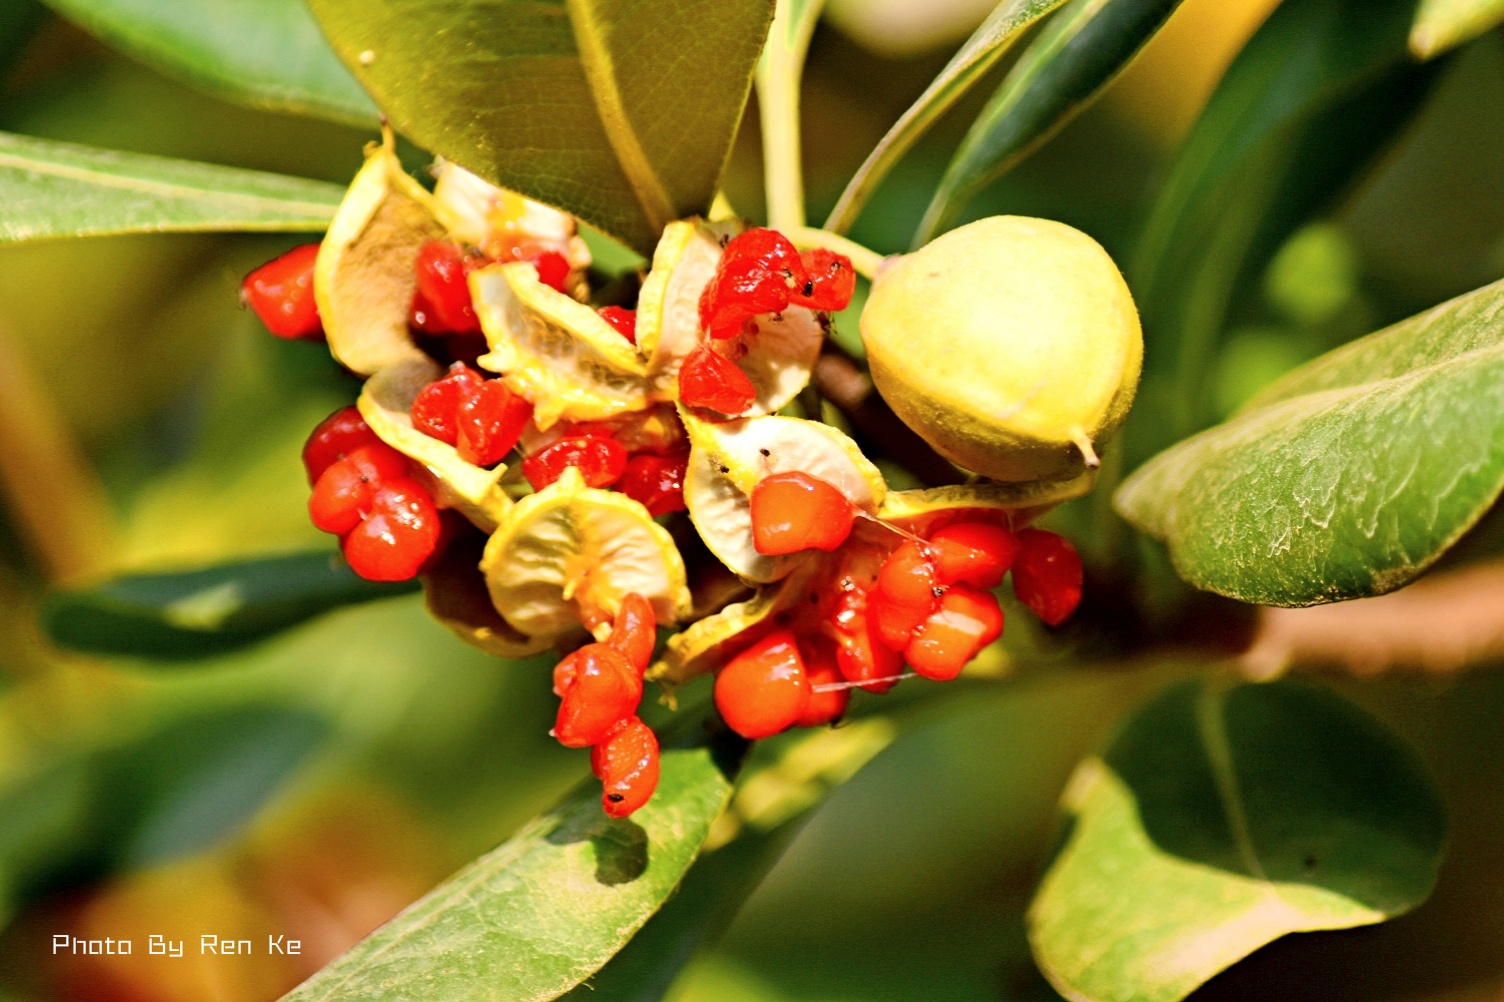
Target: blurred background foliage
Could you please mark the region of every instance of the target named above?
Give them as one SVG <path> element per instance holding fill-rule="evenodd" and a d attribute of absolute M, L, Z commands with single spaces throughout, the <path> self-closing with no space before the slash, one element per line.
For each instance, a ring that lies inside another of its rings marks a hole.
<path fill-rule="evenodd" d="M 320 345 L 270 339 L 235 302 L 240 276 L 297 240 L 263 236 L 153 236 L 0 246 L 0 438 L 45 443 L 45 469 L 0 442 L 0 913 L 0 1000 L 255 1000 L 275 998 L 459 865 L 491 846 L 585 775 L 586 761 L 547 738 L 552 715 L 544 662 L 499 663 L 454 641 L 409 595 L 346 608 L 268 642 L 196 665 L 91 660 L 49 649 L 36 624 L 45 589 L 126 570 L 186 567 L 230 557 L 329 547 L 307 521 L 299 447 L 310 426 L 357 391 Z M 1021 917 L 1054 836 L 1057 796 L 1074 763 L 1103 742 L 1122 713 L 1165 681 L 1198 670 L 1194 659 L 1145 663 L 1066 638 L 1043 655 L 1019 629 L 1017 655 L 1040 665 L 1012 681 L 966 687 L 941 701 L 816 811 L 719 943 L 701 952 L 669 991 L 675 1002 L 1054 999 L 1029 960 Z M 1495 31 L 1448 60 L 1413 121 L 1330 211 L 1298 228 L 1233 298 L 1228 332 L 1207 373 L 1217 419 L 1287 369 L 1347 340 L 1504 274 L 1504 41 Z M 1496 836 L 1504 802 L 1504 678 L 1474 674 L 1335 683 L 1413 741 L 1436 772 L 1453 818 L 1453 842 L 1435 897 L 1412 915 L 1380 927 L 1284 940 L 1213 980 L 1196 998 L 1485 1000 L 1504 991 L 1504 849 Z M 344 127 L 240 109 L 203 97 L 104 47 L 30 0 L 7 0 L 0 12 L 0 130 L 347 182 L 370 135 Z M 1190 0 L 1100 101 L 970 205 L 970 218 L 1002 212 L 1055 217 L 1093 234 L 1124 262 L 1175 150 L 1232 57 L 1275 4 L 1270 0 Z M 992 5 L 977 1 L 832 0 L 805 73 L 805 150 L 812 219 L 822 217 L 862 158 Z M 952 152 L 991 88 L 982 86 L 938 126 L 885 182 L 852 236 L 882 252 L 905 249 Z M 1099 495 L 1053 515 L 1100 565 L 1122 532 Z M 303 957 L 195 958 L 193 945 L 204 930 L 235 938 L 284 934 L 306 943 Z M 743 214 L 763 211 L 756 114 L 739 137 L 724 189 Z M 51 956 L 55 933 L 136 938 L 132 958 Z M 1184 591 L 1160 569 L 1145 609 L 1185 616 Z M 140 956 L 150 933 L 191 940 L 186 960 Z M 1496 517 L 1450 560 L 1498 556 Z"/>

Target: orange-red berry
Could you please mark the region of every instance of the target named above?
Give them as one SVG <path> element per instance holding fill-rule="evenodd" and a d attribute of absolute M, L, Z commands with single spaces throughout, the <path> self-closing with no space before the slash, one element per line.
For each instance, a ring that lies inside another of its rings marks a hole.
<path fill-rule="evenodd" d="M 407 479 L 407 461 L 400 453 L 378 440 L 357 447 L 325 468 L 316 482 L 309 503 L 310 516 L 315 526 L 323 531 L 341 535 L 352 531 L 369 512 L 376 493 L 387 482 Z"/>
<path fill-rule="evenodd" d="M 948 588 L 940 600 L 939 606 L 914 633 L 904 651 L 905 660 L 916 673 L 931 679 L 943 681 L 955 678 L 980 650 L 1000 636 L 1003 628 L 1003 614 L 993 594 L 959 584 Z"/>
<path fill-rule="evenodd" d="M 769 737 L 794 725 L 806 711 L 811 695 L 803 663 L 794 635 L 785 628 L 773 632 L 739 654 L 724 666 L 717 676 L 714 689 L 714 701 L 723 719 L 732 730 L 749 740 Z"/>
<path fill-rule="evenodd" d="M 857 512 L 855 505 L 831 483 L 806 473 L 793 471 L 768 475 L 756 484 L 750 498 L 750 509 L 754 546 L 760 554 L 779 555 L 814 549 L 830 552 L 838 548 L 850 535 Z"/>
<path fill-rule="evenodd" d="M 414 481 L 403 477 L 387 481 L 376 491 L 364 519 L 342 539 L 342 550 L 351 569 L 364 578 L 376 581 L 403 581 L 413 578 L 436 551 L 441 537 L 441 520 L 429 493 Z"/>
<path fill-rule="evenodd" d="M 901 654 L 883 643 L 868 609 L 869 592 L 854 587 L 841 593 L 834 613 L 829 622 L 829 628 L 837 643 L 836 664 L 846 681 L 861 683 L 860 687 L 868 692 L 883 693 L 892 688 L 902 670 Z"/>
<path fill-rule="evenodd" d="M 1069 542 L 1055 533 L 1036 529 L 1024 529 L 1017 534 L 1020 548 L 1012 568 L 1013 588 L 1018 599 L 1048 625 L 1057 626 L 1069 618 L 1081 600 L 1083 583 L 1083 568 L 1079 554 Z"/>
<path fill-rule="evenodd" d="M 877 587 L 892 603 L 927 610 L 933 607 L 939 585 L 934 564 L 927 546 L 913 540 L 905 540 L 888 555 L 878 575 Z"/>
<path fill-rule="evenodd" d="M 241 303 L 251 308 L 271 333 L 284 339 L 319 339 L 324 335 L 314 295 L 313 280 L 315 264 L 320 244 L 314 243 L 297 247 L 251 272 L 241 284 Z"/>
<path fill-rule="evenodd" d="M 799 638 L 799 648 L 805 664 L 805 672 L 810 688 L 809 700 L 804 711 L 795 722 L 795 726 L 810 727 L 831 723 L 840 719 L 846 711 L 850 698 L 850 689 L 844 686 L 845 680 L 836 663 L 836 646 L 828 637 L 816 636 Z"/>
<path fill-rule="evenodd" d="M 800 257 L 807 274 L 806 283 L 792 292 L 790 302 L 817 311 L 836 312 L 846 308 L 854 292 L 856 277 L 850 259 L 823 248 L 816 248 L 802 253 Z"/>
<path fill-rule="evenodd" d="M 625 471 L 628 455 L 624 446 L 614 438 L 598 434 L 586 434 L 565 437 L 525 458 L 522 465 L 524 475 L 535 490 L 541 490 L 554 482 L 571 466 L 578 468 L 587 486 L 600 489 L 614 484 Z"/>
<path fill-rule="evenodd" d="M 481 380 L 460 404 L 456 417 L 457 432 L 456 447 L 461 459 L 479 466 L 490 467 L 500 463 L 516 445 L 533 412 L 533 405 L 509 388 L 499 379 Z"/>
<path fill-rule="evenodd" d="M 613 305 L 600 308 L 597 312 L 605 320 L 620 334 L 632 344 L 636 345 L 636 311 Z"/>
<path fill-rule="evenodd" d="M 678 375 L 679 396 L 682 402 L 689 406 L 705 408 L 730 416 L 740 414 L 751 408 L 756 401 L 756 390 L 750 380 L 737 364 L 706 345 L 702 344 L 693 349 L 683 362 Z"/>
<path fill-rule="evenodd" d="M 1017 537 L 1003 526 L 980 522 L 966 522 L 951 525 L 937 531 L 930 537 L 929 544 L 938 582 L 947 585 L 959 582 L 983 589 L 998 587 L 1019 553 L 1020 545 Z"/>
<path fill-rule="evenodd" d="M 642 504 L 653 517 L 684 509 L 683 484 L 688 462 L 688 452 L 673 455 L 663 456 L 643 453 L 631 456 L 627 461 L 622 475 L 615 485 L 615 489 Z"/>
<path fill-rule="evenodd" d="M 603 643 L 591 643 L 582 647 L 565 658 L 555 673 L 555 687 L 562 688 L 561 703 L 553 732 L 556 739 L 567 747 L 587 747 L 603 741 L 613 727 L 635 714 L 643 689 L 642 679 L 620 650 Z"/>
<path fill-rule="evenodd" d="M 480 329 L 467 281 L 468 274 L 488 262 L 483 258 L 469 253 L 455 243 L 439 240 L 429 240 L 422 245 L 416 259 L 417 286 L 410 319 L 410 325 L 427 334 L 453 333 L 460 334 L 477 333 Z"/>
<path fill-rule="evenodd" d="M 652 795 L 658 783 L 660 752 L 656 735 L 635 715 L 615 726 L 602 741 L 591 747 L 591 770 L 603 785 L 602 806 L 607 815 L 614 818 L 626 817 L 645 805 Z"/>
<path fill-rule="evenodd" d="M 607 643 L 621 652 L 639 675 L 648 669 L 656 642 L 656 617 L 650 602 L 641 593 L 631 592 L 624 596 Z"/>
<path fill-rule="evenodd" d="M 322 421 L 310 435 L 302 450 L 302 459 L 311 485 L 317 482 L 320 475 L 337 460 L 342 458 L 356 447 L 378 441 L 378 437 L 365 421 L 354 405 L 337 410 Z"/>

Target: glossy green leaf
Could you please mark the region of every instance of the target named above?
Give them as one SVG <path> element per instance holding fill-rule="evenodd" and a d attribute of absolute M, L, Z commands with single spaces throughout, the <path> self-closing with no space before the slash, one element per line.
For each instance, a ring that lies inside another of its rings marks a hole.
<path fill-rule="evenodd" d="M 1012 69 L 975 122 L 947 168 L 932 199 L 914 243 L 916 249 L 953 226 L 968 201 L 1026 157 L 1095 98 L 1121 72 L 1177 8 L 1182 0 L 1072 0 L 1049 22 Z"/>
<path fill-rule="evenodd" d="M 310 5 L 338 51 L 400 131 L 421 145 L 496 183 L 573 213 L 647 254 L 667 221 L 708 210 L 749 92 L 753 70 L 773 13 L 773 0 L 727 0 L 715 4 L 660 0 L 461 0 L 440 4 L 422 0 L 311 0 Z"/>
<path fill-rule="evenodd" d="M 47 599 L 42 614 L 43 627 L 54 642 L 71 649 L 96 654 L 160 659 L 199 658 L 244 647 L 342 606 L 412 592 L 419 582 L 377 583 L 360 578 L 334 553 L 320 551 L 238 562 L 184 572 L 123 576 L 92 587 L 55 593 Z"/>
<path fill-rule="evenodd" d="M 845 233 L 855 221 L 868 199 L 891 169 L 935 121 L 970 89 L 996 62 L 1030 25 L 1062 4 L 1065 0 L 1002 0 L 983 23 L 962 46 L 916 101 L 909 107 L 868 156 L 848 184 L 826 221 L 825 228 L 837 233 Z"/>
<path fill-rule="evenodd" d="M 1497 282 L 1341 348 L 1296 370 L 1269 388 L 1229 421 L 1183 442 L 1147 463 L 1121 487 L 1114 501 L 1120 513 L 1144 531 L 1165 541 L 1178 573 L 1198 587 L 1259 604 L 1296 606 L 1378 594 L 1400 587 L 1417 576 L 1489 509 L 1504 488 L 1504 283 Z"/>
<path fill-rule="evenodd" d="M 379 118 L 375 107 L 331 50 L 302 0 L 45 0 L 55 10 L 118 49 L 167 74 L 225 100 L 270 110 L 315 116 L 339 122 L 374 128 Z"/>
<path fill-rule="evenodd" d="M 493 851 L 475 861 L 285 997 L 286 1002 L 408 1002 L 415 999 L 505 999 L 511 1002 L 554 999 L 601 968 L 670 897 L 699 853 L 712 821 L 725 806 L 745 743 L 723 732 L 721 738 L 663 749 L 659 786 L 652 800 L 629 818 L 611 820 L 601 811 L 599 782 L 588 780 L 560 804 Z"/>
<path fill-rule="evenodd" d="M 1432 58 L 1473 39 L 1504 22 L 1504 0 L 1423 0 L 1416 12 L 1409 39 L 1411 48 L 1417 57 L 1424 59 Z"/>
<path fill-rule="evenodd" d="M 1145 354 L 1145 392 L 1140 394 L 1139 428 L 1153 431 L 1130 444 L 1131 463 L 1205 425 L 1214 414 L 1212 359 L 1235 292 L 1294 229 L 1328 204 L 1398 131 L 1425 95 L 1436 64 L 1417 66 L 1408 56 L 1407 37 L 1415 0 L 1288 0 L 1275 9 L 1232 64 L 1178 153 L 1127 269 L 1150 341 Z"/>
<path fill-rule="evenodd" d="M 274 174 L 109 150 L 0 133 L 0 242 L 144 232 L 263 231 L 323 231 L 344 193 L 337 185 Z"/>
<path fill-rule="evenodd" d="M 1079 766 L 1063 797 L 1072 822 L 1066 842 L 1044 877 L 1028 915 L 1029 936 L 1038 964 L 1057 989 L 1070 999 L 1173 1002 L 1256 949 L 1287 933 L 1368 925 L 1406 912 L 1427 898 L 1435 882 L 1446 832 L 1444 807 L 1417 757 L 1383 726 L 1330 692 L 1283 683 L 1219 689 L 1192 683 L 1173 687 L 1136 714 L 1104 754 Z"/>

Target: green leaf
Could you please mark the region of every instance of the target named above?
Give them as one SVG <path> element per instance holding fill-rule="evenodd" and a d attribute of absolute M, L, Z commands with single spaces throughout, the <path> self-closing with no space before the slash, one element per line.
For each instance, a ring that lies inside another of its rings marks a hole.
<path fill-rule="evenodd" d="M 1427 59 L 1437 56 L 1477 37 L 1504 22 L 1504 0 L 1422 0 L 1415 16 L 1409 39 L 1411 49 L 1418 58 Z"/>
<path fill-rule="evenodd" d="M 848 184 L 826 221 L 824 229 L 844 234 L 855 221 L 868 199 L 888 173 L 929 127 L 983 76 L 1030 25 L 1062 4 L 1065 0 L 1002 0 L 983 23 L 962 46 L 911 107 L 907 109 L 869 155 Z"/>
<path fill-rule="evenodd" d="M 750 89 L 751 77 L 773 13 L 773 0 L 733 0 L 695 4 L 658 0 L 464 0 L 439 4 L 424 0 L 310 0 L 310 5 L 340 54 L 400 131 L 431 151 L 445 156 L 489 180 L 575 214 L 647 255 L 667 221 L 705 211 L 711 203 Z"/>
<path fill-rule="evenodd" d="M 1121 72 L 1177 8 L 1182 0 L 1072 0 L 1052 19 L 1011 70 L 971 128 L 947 168 L 929 206 L 913 245 L 916 249 L 953 226 L 968 201 L 1026 157 L 1095 98 Z"/>
<path fill-rule="evenodd" d="M 377 109 L 330 49 L 302 0 L 45 0 L 55 10 L 118 49 L 167 74 L 225 100 L 276 111 L 304 114 L 369 128 L 377 125 Z"/>
<path fill-rule="evenodd" d="M 1029 912 L 1029 935 L 1037 962 L 1055 987 L 1069 999 L 1174 1002 L 1259 947 L 1290 932 L 1348 928 L 1380 922 L 1414 908 L 1428 896 L 1436 879 L 1446 831 L 1444 808 L 1417 757 L 1382 725 L 1332 693 L 1285 683 L 1216 689 L 1192 683 L 1173 687 L 1137 713 L 1103 756 L 1082 762 L 1063 796 L 1073 824 L 1063 848 L 1046 873 Z"/>
<path fill-rule="evenodd" d="M 1266 390 L 1230 421 L 1185 441 L 1147 463 L 1121 486 L 1114 503 L 1128 521 L 1166 542 L 1178 573 L 1198 587 L 1259 604 L 1298 606 L 1378 594 L 1396 589 L 1416 577 L 1488 510 L 1504 489 L 1504 421 L 1504 283 L 1495 283 L 1338 349 L 1296 370 Z"/>
<path fill-rule="evenodd" d="M 1153 433 L 1130 444 L 1131 463 L 1205 425 L 1214 414 L 1212 360 L 1233 297 L 1289 233 L 1335 199 L 1380 147 L 1396 134 L 1425 95 L 1436 65 L 1417 66 L 1408 58 L 1407 37 L 1415 0 L 1290 0 L 1278 6 L 1235 59 L 1180 150 L 1135 250 L 1128 274 L 1152 343 L 1146 351 L 1145 380 L 1137 422 Z"/>
<path fill-rule="evenodd" d="M 87 588 L 55 593 L 47 598 L 41 615 L 44 628 L 53 641 L 66 648 L 96 654 L 160 659 L 199 658 L 248 646 L 341 606 L 412 592 L 418 589 L 418 582 L 376 583 L 360 578 L 334 553 L 320 551 L 246 561 L 178 573 L 129 575 Z"/>
<path fill-rule="evenodd" d="M 40 27 L 47 19 L 46 9 L 36 0 L 9 0 L 6 4 L 0 6 L 0 75 L 4 74 L 20 55 Z"/>
<path fill-rule="evenodd" d="M 344 193 L 337 185 L 267 173 L 94 148 L 0 132 L 0 243 L 51 238 L 145 232 L 263 231 L 323 231 Z"/>
<path fill-rule="evenodd" d="M 592 779 L 504 844 L 474 862 L 285 997 L 286 1002 L 407 1002 L 414 999 L 496 998 L 517 1002 L 553 999 L 593 974 L 633 936 L 671 895 L 698 854 L 713 821 L 725 805 L 745 743 L 724 733 L 718 738 L 663 750 L 659 786 L 652 800 L 628 819 L 608 819 L 601 810 L 599 784 Z"/>

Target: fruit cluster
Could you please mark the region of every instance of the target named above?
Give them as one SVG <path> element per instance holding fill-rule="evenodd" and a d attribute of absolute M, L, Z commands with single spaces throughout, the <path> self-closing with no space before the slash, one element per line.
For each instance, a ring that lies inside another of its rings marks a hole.
<path fill-rule="evenodd" d="M 352 570 L 377 580 L 423 576 L 434 615 L 466 640 L 505 658 L 560 650 L 553 686 L 561 701 L 553 734 L 566 747 L 589 747 L 607 815 L 624 817 L 647 803 L 658 781 L 658 740 L 638 715 L 646 679 L 668 685 L 715 671 L 714 702 L 731 730 L 753 739 L 840 719 L 855 688 L 880 694 L 911 672 L 937 681 L 952 678 L 1003 630 L 1003 613 L 993 592 L 1010 572 L 1017 598 L 1051 626 L 1068 618 L 1081 596 L 1081 560 L 1061 537 L 1024 526 L 1041 511 L 1088 488 L 1090 479 L 893 492 L 848 437 L 820 421 L 780 415 L 807 383 L 833 313 L 849 304 L 856 282 L 851 260 L 818 246 L 801 250 L 775 230 L 693 219 L 669 224 L 634 303 L 590 304 L 586 253 L 572 219 L 445 164 L 432 194 L 415 184 L 386 147 L 372 151 L 322 245 L 302 246 L 250 274 L 241 297 L 279 337 L 326 338 L 334 356 L 367 381 L 358 402 L 321 422 L 305 446 L 313 524 L 338 536 Z M 680 547 L 695 547 L 701 567 L 719 560 L 723 570 L 688 575 Z M 657 628 L 677 626 L 657 657 Z"/>

